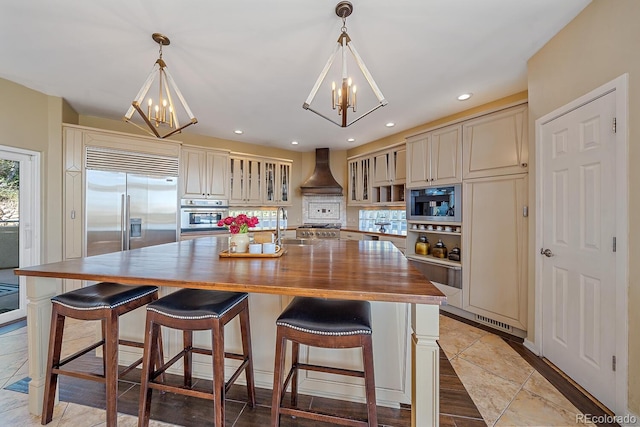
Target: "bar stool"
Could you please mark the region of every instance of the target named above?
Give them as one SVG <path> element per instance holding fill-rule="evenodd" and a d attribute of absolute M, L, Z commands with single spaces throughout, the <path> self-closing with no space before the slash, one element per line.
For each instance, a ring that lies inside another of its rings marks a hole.
<path fill-rule="evenodd" d="M 206 399 L 214 401 L 214 426 L 224 426 L 224 404 L 225 394 L 244 369 L 247 385 L 248 399 L 251 406 L 255 406 L 255 391 L 251 348 L 248 293 L 214 291 L 195 289 L 182 289 L 157 300 L 147 306 L 145 333 L 145 340 L 138 426 L 148 426 L 149 422 L 152 393 L 153 389 Z M 161 335 L 161 326 L 183 331 L 183 350 L 155 371 L 150 362 L 158 359 L 157 352 L 162 345 L 156 345 Z M 212 356 L 213 372 L 213 388 L 211 392 L 205 392 L 192 389 L 192 353 L 204 354 Z M 240 318 L 243 354 L 228 353 L 224 351 L 224 326 L 239 314 Z M 182 357 L 184 362 L 184 386 L 167 385 L 160 377 L 171 366 Z M 212 350 L 193 347 L 193 332 L 197 330 L 211 330 L 212 338 Z M 224 357 L 243 361 L 226 383 L 224 377 Z"/>
<path fill-rule="evenodd" d="M 142 348 L 142 343 L 119 339 L 119 316 L 158 299 L 158 288 L 154 286 L 127 286 L 116 283 L 103 282 L 52 297 L 52 315 L 42 414 L 41 423 L 47 425 L 52 419 L 58 375 L 64 375 L 104 383 L 106 388 L 106 418 L 107 426 L 117 426 L 117 380 L 143 362 L 141 358 L 127 367 L 119 375 L 118 370 L 118 344 Z M 67 317 L 83 320 L 102 320 L 102 339 L 60 361 L 65 319 Z M 60 369 L 64 365 L 100 346 L 103 346 L 103 375 Z"/>
<path fill-rule="evenodd" d="M 366 301 L 335 300 L 305 297 L 295 297 L 276 321 L 277 333 L 271 418 L 272 427 L 279 427 L 281 414 L 327 422 L 337 425 L 356 426 L 377 426 L 377 419 L 375 390 L 370 303 Z M 310 411 L 305 411 L 297 408 L 297 391 L 298 373 L 299 369 L 360 377 L 364 377 L 367 406 L 368 422 Z M 300 344 L 316 347 L 331 348 L 362 348 L 364 370 L 360 371 L 299 363 L 299 348 Z M 292 341 L 292 365 L 283 384 L 284 366 L 287 340 Z M 291 408 L 281 406 L 289 383 L 291 382 Z"/>

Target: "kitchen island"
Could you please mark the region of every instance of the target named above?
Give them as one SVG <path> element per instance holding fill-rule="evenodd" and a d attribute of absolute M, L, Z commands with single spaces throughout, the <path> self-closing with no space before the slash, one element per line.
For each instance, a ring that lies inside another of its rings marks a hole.
<path fill-rule="evenodd" d="M 403 303 L 411 303 L 411 376 L 412 426 L 437 426 L 439 419 L 439 349 L 436 341 L 439 336 L 439 307 L 446 299 L 440 291 L 411 266 L 402 253 L 389 242 L 330 240 L 320 240 L 310 245 L 287 245 L 285 255 L 279 258 L 219 258 L 218 253 L 226 248 L 226 240 L 213 237 L 206 237 L 197 239 L 19 269 L 15 274 L 27 276 L 29 361 L 31 381 L 29 385 L 29 410 L 38 415 L 41 410 L 51 310 L 50 298 L 56 294 L 58 287 L 56 279 L 72 279 L 96 281 L 113 281 L 125 284 L 148 284 L 170 288 L 181 287 L 238 291 L 261 294 L 293 296 L 308 296 Z"/>

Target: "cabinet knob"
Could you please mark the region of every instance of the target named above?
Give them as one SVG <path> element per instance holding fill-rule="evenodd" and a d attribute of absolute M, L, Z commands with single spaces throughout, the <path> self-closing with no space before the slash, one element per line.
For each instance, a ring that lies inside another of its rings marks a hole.
<path fill-rule="evenodd" d="M 522 163 L 522 165 L 521 163 L 522 167 L 526 167 L 529 165 L 526 163 Z"/>

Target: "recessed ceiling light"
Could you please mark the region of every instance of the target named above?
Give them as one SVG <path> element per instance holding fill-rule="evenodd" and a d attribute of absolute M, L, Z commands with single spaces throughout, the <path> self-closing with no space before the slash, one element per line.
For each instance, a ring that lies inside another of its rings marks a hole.
<path fill-rule="evenodd" d="M 465 93 L 458 96 L 457 99 L 461 101 L 468 100 L 472 95 L 472 93 Z"/>
<path fill-rule="evenodd" d="M 347 142 L 355 142 L 355 138 L 349 138 L 348 137 Z"/>
<path fill-rule="evenodd" d="M 389 122 L 384 126 L 389 127 L 394 127 L 395 125 L 395 123 L 393 122 Z"/>
<path fill-rule="evenodd" d="M 291 144 L 293 145 L 297 145 L 300 143 L 297 141 L 292 141 Z"/>
<path fill-rule="evenodd" d="M 243 131 L 241 130 L 235 130 L 234 133 L 239 135 L 243 134 Z"/>

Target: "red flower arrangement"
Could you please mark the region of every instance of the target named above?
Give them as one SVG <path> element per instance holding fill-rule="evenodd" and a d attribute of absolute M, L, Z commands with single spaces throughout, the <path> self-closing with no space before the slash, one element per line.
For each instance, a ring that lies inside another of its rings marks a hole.
<path fill-rule="evenodd" d="M 257 226 L 260 220 L 255 216 L 249 217 L 245 214 L 240 214 L 235 217 L 229 216 L 219 221 L 218 221 L 217 225 L 226 227 L 230 232 L 232 234 L 247 233 L 249 228 Z"/>

